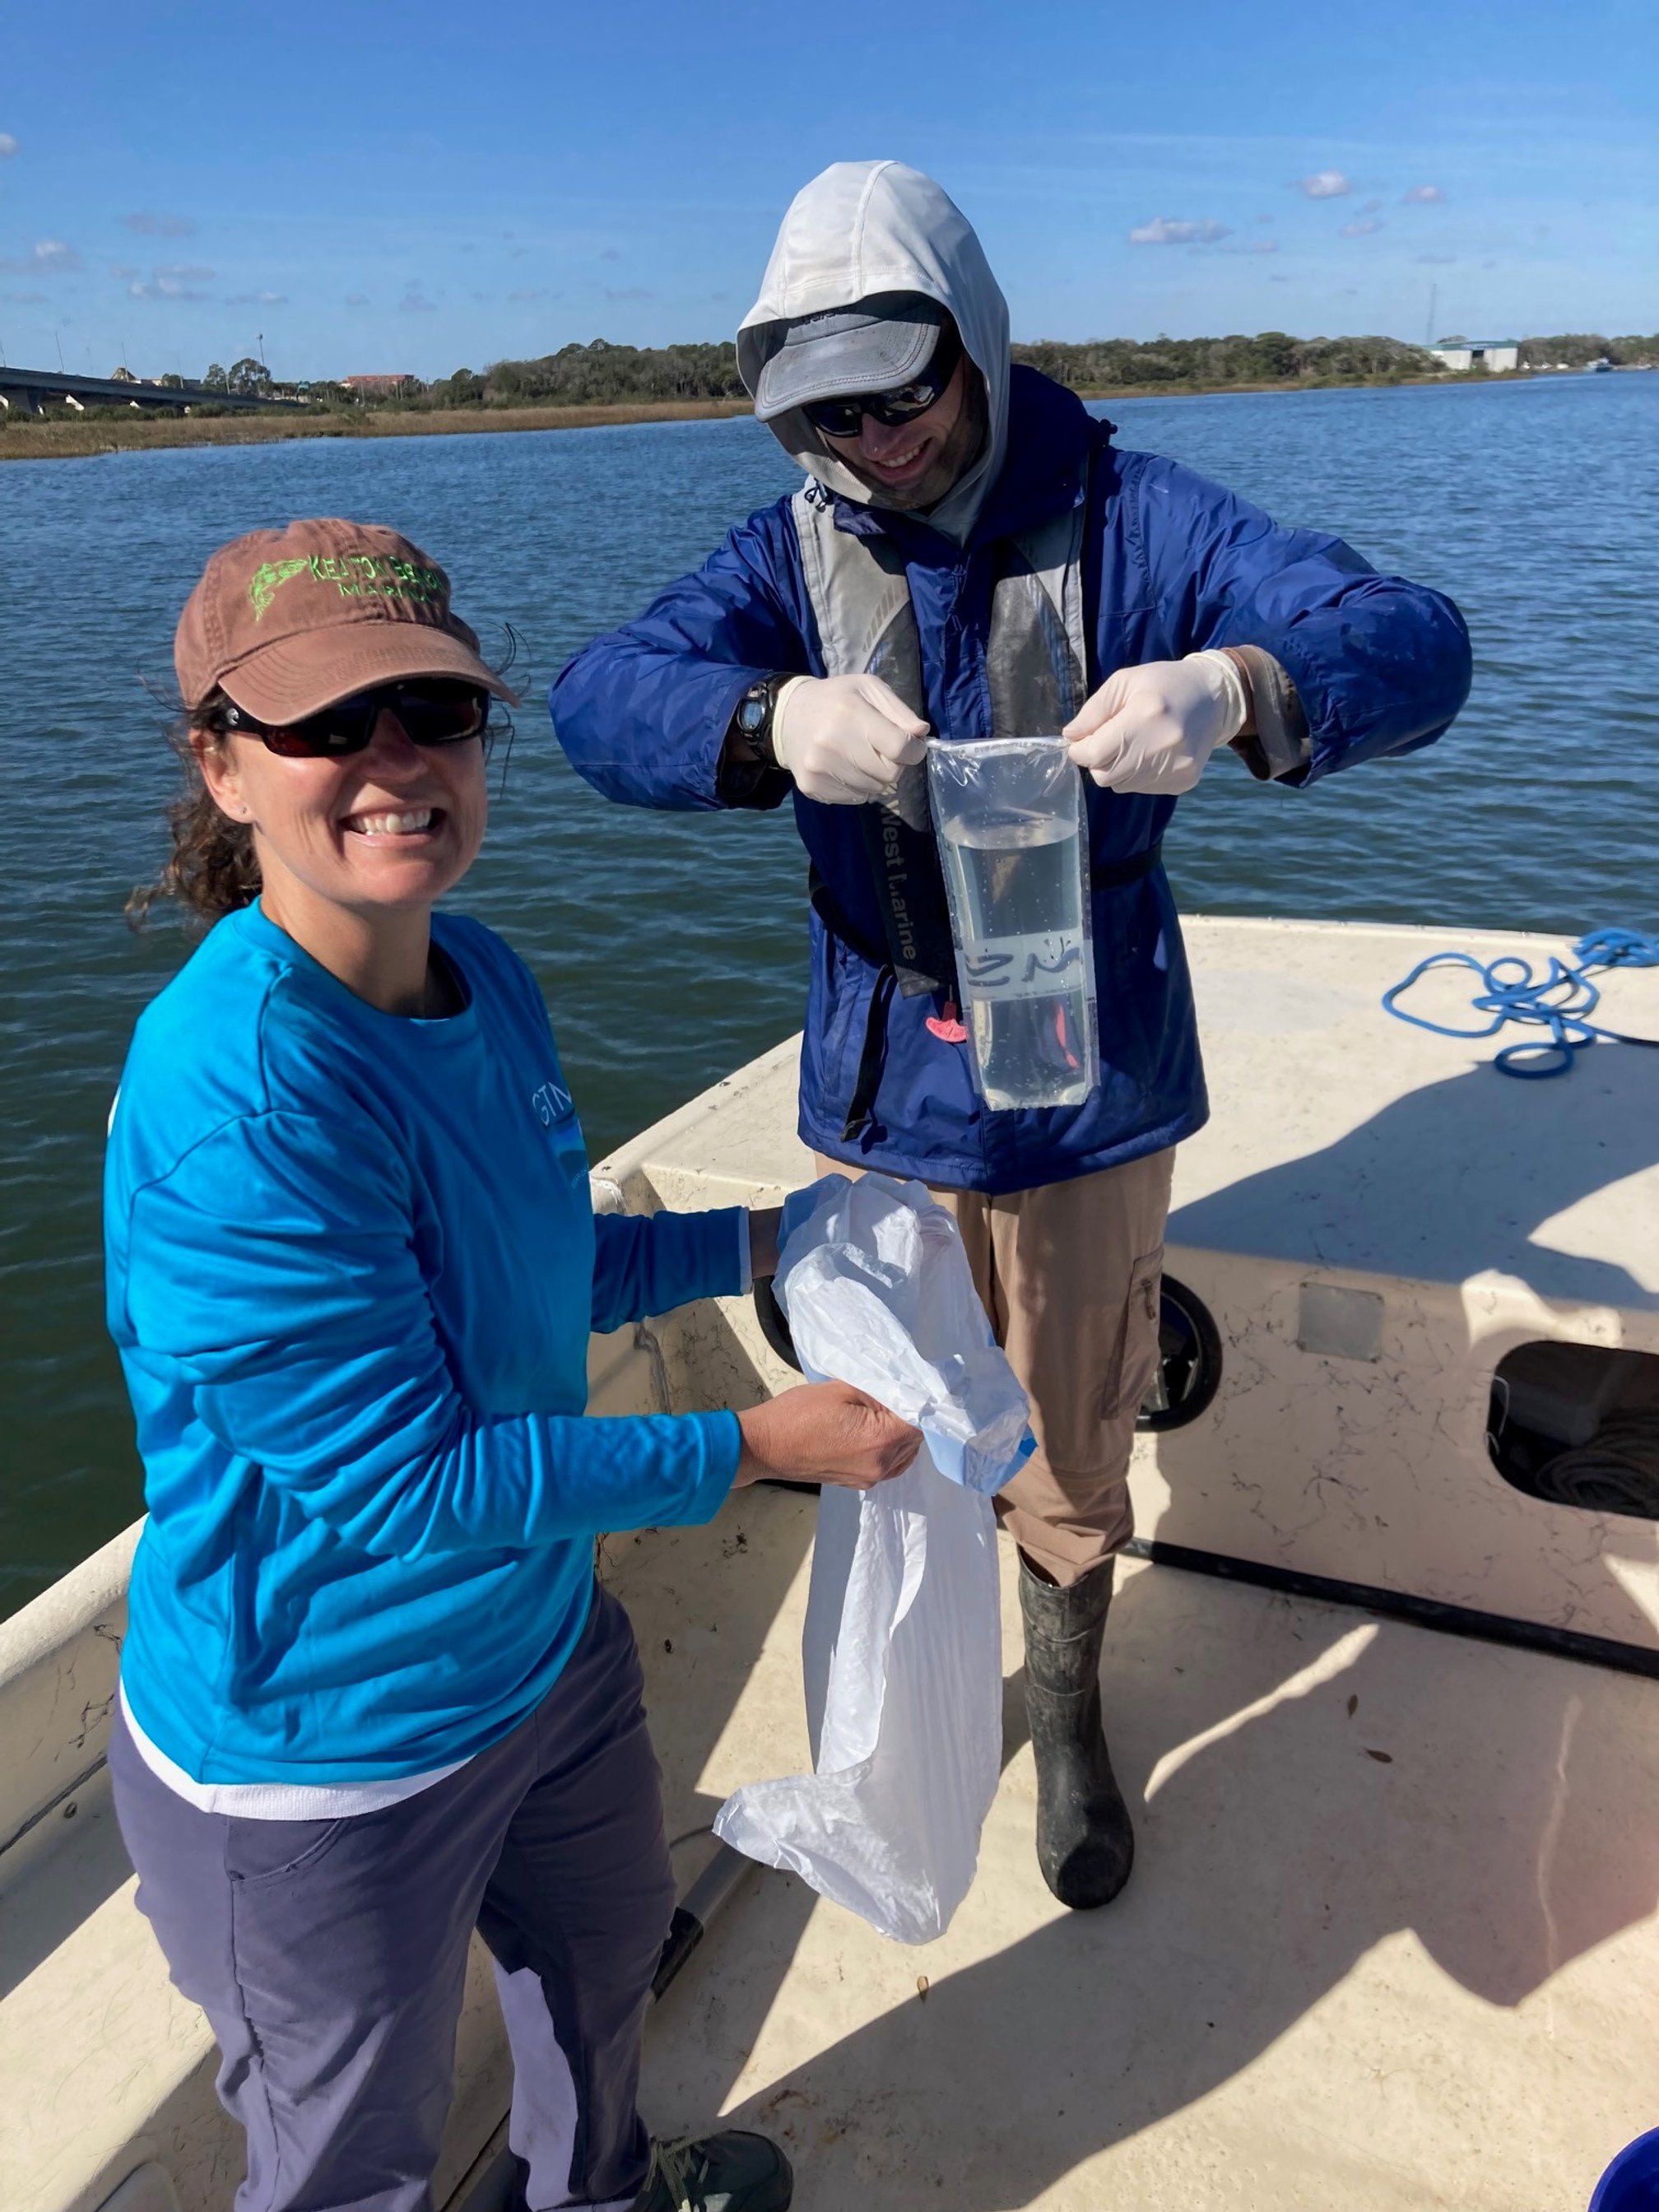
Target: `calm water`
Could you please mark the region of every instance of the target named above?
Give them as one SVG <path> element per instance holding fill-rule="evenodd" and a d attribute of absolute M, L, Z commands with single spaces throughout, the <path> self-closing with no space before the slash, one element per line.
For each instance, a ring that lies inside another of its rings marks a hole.
<path fill-rule="evenodd" d="M 803 988 L 804 866 L 787 818 L 668 817 L 609 806 L 567 772 L 532 696 L 569 652 L 703 555 L 729 522 L 792 486 L 794 473 L 764 429 L 738 419 L 719 423 L 161 453 L 0 466 L 0 913 L 6 947 L 0 1019 L 0 1612 L 24 1601 L 136 1515 L 141 1493 L 118 1368 L 101 1331 L 99 1185 L 102 1128 L 132 1019 L 182 956 L 175 928 L 133 939 L 120 917 L 125 893 L 161 857 L 160 813 L 172 776 L 140 672 L 166 670 L 172 622 L 207 552 L 235 532 L 320 511 L 391 522 L 428 546 L 453 573 L 463 611 L 511 622 L 527 643 L 530 681 L 505 792 L 465 903 L 509 935 L 544 985 L 595 1154 L 794 1027 Z M 1261 790 L 1224 761 L 1182 808 L 1167 856 L 1188 908 L 1570 929 L 1614 922 L 1658 927 L 1656 671 L 1659 669 L 1659 376 L 1626 374 L 1512 386 L 1114 403 L 1122 444 L 1164 451 L 1227 481 L 1285 520 L 1336 529 L 1370 558 L 1454 593 L 1474 633 L 1479 670 L 1472 705 L 1447 741 L 1416 761 L 1335 779 L 1305 797 Z"/>

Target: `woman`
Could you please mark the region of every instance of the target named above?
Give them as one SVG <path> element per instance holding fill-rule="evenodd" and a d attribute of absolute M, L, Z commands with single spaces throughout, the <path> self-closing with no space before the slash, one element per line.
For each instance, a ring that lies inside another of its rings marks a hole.
<path fill-rule="evenodd" d="M 136 1559 L 111 1768 L 139 1895 L 179 1988 L 204 2008 L 221 2046 L 220 2094 L 248 2136 L 239 2212 L 424 2212 L 446 2112 L 469 1936 L 476 1924 L 492 1950 L 516 2066 L 511 2141 L 527 2166 L 526 2203 L 771 2212 L 790 2202 L 788 2164 L 764 2137 L 734 2132 L 653 2151 L 635 2109 L 643 2010 L 674 1900 L 631 1629 L 592 1572 L 596 1532 L 708 1520 L 732 1486 L 772 1474 L 869 1486 L 909 1464 L 917 1435 L 850 1388 L 803 1387 L 744 1415 L 583 1419 L 586 1335 L 704 1295 L 734 1293 L 776 1260 L 775 1213 L 592 1218 L 581 1139 L 536 985 L 498 937 L 433 905 L 465 873 L 483 840 L 489 702 L 508 698 L 428 556 L 387 529 L 320 520 L 240 538 L 212 556 L 175 637 L 191 781 L 162 885 L 217 926 L 139 1021 L 112 1126 L 106 1190 L 109 1314 L 136 1412 L 150 1517 Z"/>

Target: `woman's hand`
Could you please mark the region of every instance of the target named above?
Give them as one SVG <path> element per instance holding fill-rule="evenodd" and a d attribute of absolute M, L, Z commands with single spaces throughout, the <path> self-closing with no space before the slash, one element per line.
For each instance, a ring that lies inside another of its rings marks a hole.
<path fill-rule="evenodd" d="M 744 1446 L 734 1487 L 766 1479 L 820 1482 L 864 1491 L 904 1472 L 915 1459 L 923 1440 L 920 1431 L 902 1421 L 871 1397 L 846 1383 L 829 1382 L 790 1388 L 769 1401 L 739 1414 Z"/>
<path fill-rule="evenodd" d="M 782 1208 L 779 1207 L 751 1208 L 748 1210 L 750 1279 L 757 1279 L 772 1277 L 776 1273 L 779 1258 L 779 1232 Z"/>

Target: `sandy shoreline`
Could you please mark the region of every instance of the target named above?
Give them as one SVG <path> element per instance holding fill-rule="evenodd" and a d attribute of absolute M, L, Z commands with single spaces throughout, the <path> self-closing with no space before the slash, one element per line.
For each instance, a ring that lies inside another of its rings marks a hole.
<path fill-rule="evenodd" d="M 750 412 L 747 401 L 689 401 L 375 413 L 356 417 L 330 412 L 310 421 L 285 415 L 207 417 L 152 416 L 126 420 L 27 419 L 0 428 L 0 460 L 83 458 L 136 450 L 276 442 L 303 438 L 376 438 L 508 431 L 538 431 L 725 418 Z M 1395 387 L 1354 378 L 1302 383 L 1243 382 L 1201 386 L 1144 384 L 1081 392 L 1087 400 L 1217 396 L 1223 393 L 1303 392 L 1312 391 Z M 1402 383 L 1430 385 L 1478 381 L 1441 376 L 1398 380 Z M 1477 380 L 1481 383 L 1516 380 L 1501 375 Z"/>
<path fill-rule="evenodd" d="M 151 448 L 237 445 L 331 437 L 359 439 L 512 430 L 549 430 L 723 417 L 750 411 L 746 402 L 696 401 L 491 410 L 379 412 L 356 416 L 330 411 L 310 420 L 286 415 L 74 421 L 33 419 L 0 429 L 0 459 L 75 458 Z"/>

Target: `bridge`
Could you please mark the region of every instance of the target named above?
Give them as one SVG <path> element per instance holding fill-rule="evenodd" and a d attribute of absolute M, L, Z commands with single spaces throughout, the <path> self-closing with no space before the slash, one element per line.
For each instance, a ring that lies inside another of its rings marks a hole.
<path fill-rule="evenodd" d="M 36 415 L 45 412 L 48 402 L 60 402 L 78 413 L 91 405 L 123 405 L 185 410 L 203 404 L 240 412 L 262 409 L 302 410 L 303 401 L 268 399 L 216 390 L 196 383 L 171 386 L 63 372 L 0 367 L 0 406 Z"/>

